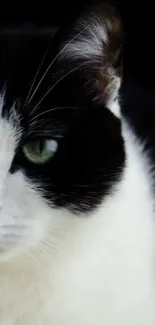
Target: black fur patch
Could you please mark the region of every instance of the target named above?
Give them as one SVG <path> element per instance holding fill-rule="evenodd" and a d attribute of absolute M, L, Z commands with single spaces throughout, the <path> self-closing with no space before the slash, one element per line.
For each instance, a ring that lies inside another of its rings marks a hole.
<path fill-rule="evenodd" d="M 43 196 L 47 198 L 49 203 L 57 207 L 66 207 L 74 210 L 87 211 L 96 207 L 110 190 L 113 185 L 120 179 L 124 165 L 125 157 L 120 121 L 110 113 L 106 107 L 94 101 L 92 91 L 88 86 L 88 77 L 91 84 L 91 74 L 81 66 L 78 61 L 71 62 L 54 60 L 59 50 L 59 44 L 57 36 L 53 37 L 55 30 L 47 33 L 41 33 L 38 38 L 38 30 L 36 34 L 34 29 L 28 31 L 24 28 L 20 33 L 14 32 L 0 33 L 0 87 L 5 96 L 5 100 L 3 110 L 3 117 L 7 119 L 11 112 L 13 103 L 21 118 L 21 124 L 24 131 L 15 157 L 10 172 L 14 173 L 17 169 L 22 169 L 27 176 L 35 183 L 39 184 Z M 22 151 L 22 144 L 36 137 L 45 137 L 57 139 L 59 146 L 58 152 L 52 160 L 43 165 L 35 165 L 29 162 L 25 157 Z M 42 60 L 43 61 L 33 88 L 28 99 L 27 97 L 38 68 Z M 31 99 L 32 94 L 52 60 L 54 61 Z"/>

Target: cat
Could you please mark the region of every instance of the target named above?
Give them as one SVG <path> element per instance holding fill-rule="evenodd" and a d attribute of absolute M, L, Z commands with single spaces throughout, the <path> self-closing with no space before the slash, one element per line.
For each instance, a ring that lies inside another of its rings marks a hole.
<path fill-rule="evenodd" d="M 155 325 L 154 260 L 154 200 L 151 170 L 151 161 L 143 143 L 137 136 L 132 125 L 121 109 L 120 89 L 122 80 L 122 54 L 123 34 L 119 14 L 109 4 L 104 3 L 88 8 L 75 18 L 65 24 L 58 31 L 43 34 L 31 31 L 26 33 L 22 30 L 13 32 L 3 31 L 0 35 L 0 157 L 0 325 L 134 325 Z"/>

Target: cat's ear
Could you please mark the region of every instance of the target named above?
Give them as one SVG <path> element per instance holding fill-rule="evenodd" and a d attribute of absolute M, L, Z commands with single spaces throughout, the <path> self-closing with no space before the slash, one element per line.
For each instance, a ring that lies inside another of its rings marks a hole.
<path fill-rule="evenodd" d="M 96 95 L 94 99 L 102 102 L 117 116 L 119 116 L 118 94 L 121 82 L 122 64 L 122 30 L 121 21 L 118 14 L 114 8 L 108 4 L 103 3 L 88 10 L 76 21 L 68 42 L 68 43 L 63 52 L 63 57 L 83 63 L 91 73 L 92 78 L 94 82 L 94 86 L 96 89 Z"/>

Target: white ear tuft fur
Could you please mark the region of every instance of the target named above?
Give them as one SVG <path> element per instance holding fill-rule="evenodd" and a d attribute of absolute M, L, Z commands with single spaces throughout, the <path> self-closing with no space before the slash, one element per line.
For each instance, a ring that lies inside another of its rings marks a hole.
<path fill-rule="evenodd" d="M 108 41 L 107 28 L 106 24 L 98 18 L 96 17 L 92 17 L 87 21 L 81 21 L 79 24 L 76 29 L 77 33 L 73 41 L 66 48 L 64 52 L 63 51 L 63 55 L 67 58 L 75 60 L 76 59 L 81 59 L 90 60 L 99 58 L 104 55 L 103 54 L 103 44 L 107 44 Z"/>
<path fill-rule="evenodd" d="M 118 93 L 121 82 L 121 54 L 122 32 L 121 23 L 119 17 L 114 8 L 106 4 L 104 4 L 92 8 L 86 12 L 78 19 L 73 27 L 73 31 L 69 36 L 66 44 L 62 52 L 61 59 L 66 59 L 73 62 L 77 60 L 82 62 L 89 70 L 89 79 L 92 75 L 92 80 L 95 80 L 94 88 L 95 86 L 97 95 L 94 100 L 98 100 L 110 109 L 112 113 L 119 117 L 119 112 Z"/>

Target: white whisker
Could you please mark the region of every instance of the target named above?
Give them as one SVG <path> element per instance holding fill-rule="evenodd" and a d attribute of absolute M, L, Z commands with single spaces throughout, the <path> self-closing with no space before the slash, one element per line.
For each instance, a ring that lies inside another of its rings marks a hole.
<path fill-rule="evenodd" d="M 42 244 L 39 248 L 39 250 L 43 257 L 44 257 L 49 260 L 51 260 L 51 257 L 55 257 L 58 256 L 58 255 L 60 251 L 61 250 L 57 249 L 57 247 L 53 245 L 52 247 L 52 244 L 49 248 L 45 243 L 42 242 Z"/>
<path fill-rule="evenodd" d="M 60 235 L 64 237 L 65 239 L 67 237 L 74 238 L 74 235 L 71 233 L 65 232 L 67 231 L 63 231 L 56 229 L 52 229 L 52 236 L 53 234 L 57 236 Z M 50 241 L 50 236 L 48 239 L 49 243 Z"/>
<path fill-rule="evenodd" d="M 33 113 L 36 109 L 42 102 L 47 96 L 55 87 L 55 86 L 59 84 L 59 82 L 63 80 L 64 79 L 73 72 L 77 70 L 82 66 L 86 64 L 87 63 L 83 63 L 81 64 L 77 67 L 76 67 L 70 71 L 68 72 L 64 75 L 50 88 L 49 89 L 43 96 L 37 104 L 33 109 Z"/>
<path fill-rule="evenodd" d="M 35 75 L 29 91 L 24 103 L 23 108 L 30 102 L 30 99 L 29 98 L 33 89 L 33 87 L 35 83 L 40 71 L 46 57 L 49 47 L 50 46 L 48 46 L 39 65 L 39 66 Z"/>
<path fill-rule="evenodd" d="M 28 103 L 30 103 L 30 102 L 33 98 L 39 87 L 44 79 L 48 72 L 55 62 L 66 49 L 82 32 L 83 34 L 83 31 L 87 28 L 85 27 L 78 33 L 66 44 L 64 46 L 55 57 L 52 61 L 48 67 L 45 71 L 40 80 L 34 91 L 29 99 Z"/>
<path fill-rule="evenodd" d="M 40 267 L 40 265 L 43 265 L 39 262 L 40 261 L 36 259 L 30 252 L 24 251 L 22 252 L 29 257 L 32 261 Z"/>
<path fill-rule="evenodd" d="M 42 245 L 49 249 L 54 249 L 56 251 L 60 252 L 60 249 L 61 251 L 63 247 L 63 243 L 61 244 L 59 240 L 56 240 L 56 238 L 52 238 L 52 240 L 44 241 L 43 239 L 42 244 Z"/>
<path fill-rule="evenodd" d="M 38 118 L 39 117 L 45 114 L 56 110 L 67 109 L 77 109 L 77 107 L 67 106 L 69 107 L 65 106 L 61 106 L 63 107 L 55 107 L 47 110 L 39 114 L 31 119 L 31 123 L 32 122 Z"/>

